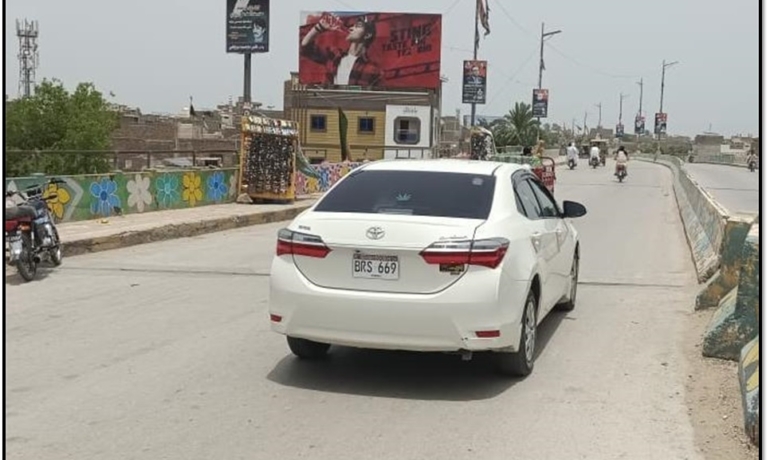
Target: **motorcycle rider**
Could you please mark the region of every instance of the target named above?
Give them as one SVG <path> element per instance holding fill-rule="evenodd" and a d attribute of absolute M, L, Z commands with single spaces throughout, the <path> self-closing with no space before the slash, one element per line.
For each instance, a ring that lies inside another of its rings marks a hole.
<path fill-rule="evenodd" d="M 592 163 L 593 161 L 597 161 L 597 165 L 600 161 L 600 150 L 597 144 L 593 144 L 590 150 L 590 156 L 589 163 Z"/>
<path fill-rule="evenodd" d="M 755 166 L 755 168 L 758 164 L 758 157 L 752 148 L 748 153 L 746 161 L 748 167 L 753 161 Z"/>
<path fill-rule="evenodd" d="M 625 146 L 620 146 L 618 150 L 615 155 L 616 167 L 615 172 L 615 176 L 618 175 L 621 168 L 625 168 L 626 176 L 627 174 L 627 170 L 628 156 L 625 150 Z"/>
<path fill-rule="evenodd" d="M 567 158 L 568 162 L 573 161 L 575 165 L 577 165 L 579 156 L 579 152 L 574 142 L 570 142 L 570 143 L 567 149 Z"/>

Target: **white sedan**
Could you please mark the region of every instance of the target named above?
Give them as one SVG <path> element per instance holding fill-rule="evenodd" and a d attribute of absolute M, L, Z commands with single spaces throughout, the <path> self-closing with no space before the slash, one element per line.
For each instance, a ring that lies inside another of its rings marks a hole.
<path fill-rule="evenodd" d="M 286 335 L 291 351 L 300 358 L 310 359 L 323 357 L 332 345 L 391 350 L 460 353 L 466 358 L 479 351 L 498 351 L 500 370 L 509 375 L 526 376 L 533 370 L 537 326 L 555 306 L 569 311 L 575 307 L 580 251 L 577 231 L 568 219 L 586 214 L 584 205 L 566 200 L 561 208 L 528 166 L 482 161 L 445 159 L 379 161 L 360 166 L 334 185 L 320 200 L 278 233 L 276 254 L 271 267 L 269 311 L 272 330 Z"/>

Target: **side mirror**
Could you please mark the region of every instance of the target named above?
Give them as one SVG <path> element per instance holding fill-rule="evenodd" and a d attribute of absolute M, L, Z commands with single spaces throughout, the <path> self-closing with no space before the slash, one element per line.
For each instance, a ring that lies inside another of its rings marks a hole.
<path fill-rule="evenodd" d="M 587 210 L 584 205 L 576 202 L 565 200 L 563 203 L 563 209 L 562 218 L 578 218 L 583 216 L 587 214 Z"/>

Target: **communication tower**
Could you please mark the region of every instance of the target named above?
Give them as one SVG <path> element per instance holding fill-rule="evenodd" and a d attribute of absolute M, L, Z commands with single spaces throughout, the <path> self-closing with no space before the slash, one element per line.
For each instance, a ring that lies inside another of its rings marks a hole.
<path fill-rule="evenodd" d="M 17 36 L 19 39 L 19 52 L 18 56 L 19 62 L 19 95 L 22 97 L 27 97 L 31 95 L 35 84 L 35 78 L 36 70 L 39 64 L 38 45 L 39 28 L 37 21 L 29 21 L 25 19 L 16 21 Z"/>

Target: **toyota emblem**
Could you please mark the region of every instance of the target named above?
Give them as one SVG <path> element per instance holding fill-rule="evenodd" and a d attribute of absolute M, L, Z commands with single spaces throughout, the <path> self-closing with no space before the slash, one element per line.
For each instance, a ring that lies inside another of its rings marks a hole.
<path fill-rule="evenodd" d="M 372 240 L 378 240 L 383 238 L 385 234 L 385 231 L 380 227 L 372 227 L 366 230 L 366 237 Z"/>

